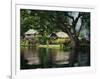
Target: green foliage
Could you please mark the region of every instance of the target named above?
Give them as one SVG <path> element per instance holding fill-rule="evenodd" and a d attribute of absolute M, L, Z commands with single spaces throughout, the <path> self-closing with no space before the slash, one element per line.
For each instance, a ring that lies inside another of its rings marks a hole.
<path fill-rule="evenodd" d="M 25 40 L 21 40 L 20 43 L 21 46 L 28 46 L 29 41 L 24 39 Z"/>
<path fill-rule="evenodd" d="M 38 31 L 41 36 L 42 34 L 41 40 L 40 38 L 41 42 L 43 42 L 45 45 L 46 41 L 47 40 L 48 40 L 47 36 L 54 32 L 61 31 L 62 31 L 66 32 L 69 36 L 71 38 L 75 39 L 75 37 L 78 37 L 80 33 L 81 30 L 84 30 L 84 28 L 80 29 L 78 30 L 80 31 L 76 31 L 75 27 L 77 26 L 77 21 L 78 23 L 79 17 L 82 21 L 81 26 L 84 26 L 85 28 L 86 29 L 89 31 L 90 31 L 90 13 L 88 12 L 77 12 L 78 13 L 78 17 L 77 15 L 76 20 L 74 16 L 71 15 L 76 13 L 76 12 L 72 12 L 68 11 L 70 12 L 66 11 L 68 12 L 62 11 L 53 11 L 37 10 L 25 9 L 21 9 L 20 13 L 21 15 L 20 14 L 21 28 L 21 36 L 24 36 L 24 34 L 27 30 L 32 29 L 34 29 Z"/>

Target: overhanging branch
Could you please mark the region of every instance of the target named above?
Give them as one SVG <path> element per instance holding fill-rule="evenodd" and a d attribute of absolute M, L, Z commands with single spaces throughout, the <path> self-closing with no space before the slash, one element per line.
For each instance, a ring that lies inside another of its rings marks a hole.
<path fill-rule="evenodd" d="M 77 33 L 77 37 L 79 37 L 80 33 L 81 29 L 82 31 L 82 26 L 83 26 L 81 22 L 81 25 Z"/>
<path fill-rule="evenodd" d="M 67 16 L 74 21 L 74 17 L 70 15 L 67 13 L 66 16 Z"/>

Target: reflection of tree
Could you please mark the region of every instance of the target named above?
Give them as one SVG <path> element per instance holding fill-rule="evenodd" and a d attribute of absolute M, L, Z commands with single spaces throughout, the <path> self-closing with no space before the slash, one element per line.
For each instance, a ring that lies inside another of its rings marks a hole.
<path fill-rule="evenodd" d="M 80 42 L 79 37 L 81 38 L 85 36 L 89 36 L 87 37 L 90 38 L 90 13 L 88 12 L 72 12 L 68 11 L 70 12 L 56 11 L 51 11 L 35 10 L 28 10 L 22 9 L 21 12 L 21 35 L 24 35 L 25 31 L 31 28 L 35 29 L 42 35 L 44 39 L 48 39 L 45 37 L 53 32 L 62 30 L 60 31 L 62 31 L 66 32 L 69 36 L 71 40 L 72 51 L 71 56 L 69 60 L 72 66 L 76 60 L 77 60 L 80 46 Z M 85 34 L 86 31 L 88 32 L 89 33 Z M 87 30 L 85 31 L 83 30 Z"/>

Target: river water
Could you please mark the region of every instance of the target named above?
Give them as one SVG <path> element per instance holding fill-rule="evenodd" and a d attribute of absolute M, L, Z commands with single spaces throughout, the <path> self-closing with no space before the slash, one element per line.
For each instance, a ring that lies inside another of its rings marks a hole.
<path fill-rule="evenodd" d="M 43 48 L 28 47 L 21 47 L 20 63 L 20 68 L 23 69 L 30 69 L 45 68 L 56 68 L 69 67 L 69 60 L 71 51 L 69 50 L 57 49 Z M 88 66 L 91 65 L 87 63 L 90 62 L 89 54 L 87 53 L 83 53 L 81 52 L 78 57 L 78 62 L 74 64 L 76 65 L 74 66 Z"/>

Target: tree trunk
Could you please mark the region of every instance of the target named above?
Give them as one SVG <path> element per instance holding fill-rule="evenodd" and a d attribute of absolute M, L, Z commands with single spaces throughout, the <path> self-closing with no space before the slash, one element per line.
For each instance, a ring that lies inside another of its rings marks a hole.
<path fill-rule="evenodd" d="M 69 66 L 72 67 L 73 67 L 76 62 L 78 62 L 78 58 L 80 46 L 79 39 L 77 38 L 75 39 L 73 39 L 72 42 L 72 48 L 71 52 L 69 56 Z"/>

